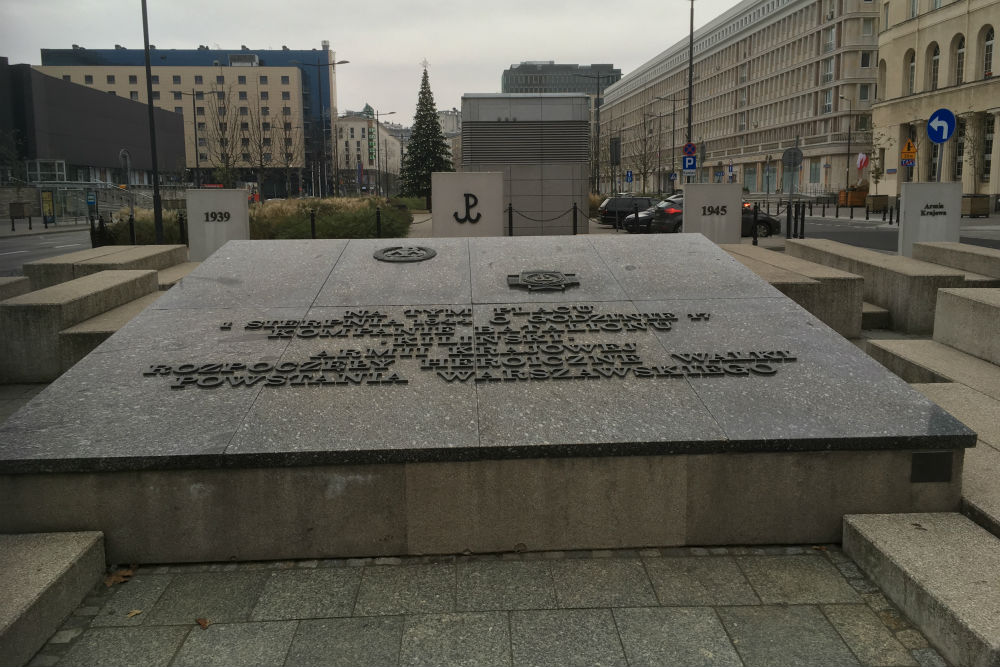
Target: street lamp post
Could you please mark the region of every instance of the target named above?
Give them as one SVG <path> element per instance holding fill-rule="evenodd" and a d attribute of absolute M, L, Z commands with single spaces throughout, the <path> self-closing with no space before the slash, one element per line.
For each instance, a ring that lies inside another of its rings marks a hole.
<path fill-rule="evenodd" d="M 598 74 L 594 75 L 574 74 L 574 76 L 596 80 L 596 92 L 594 113 L 595 115 L 596 135 L 595 158 L 595 186 L 594 191 L 599 194 L 600 190 L 600 117 L 601 95 L 601 80 L 605 78 L 609 79 L 614 75 L 610 74 Z"/>
<path fill-rule="evenodd" d="M 676 103 L 678 99 L 675 95 L 669 96 L 658 96 L 654 99 L 665 101 L 669 100 L 672 104 L 672 110 L 670 114 L 672 118 L 671 137 L 671 172 L 676 179 L 675 160 L 675 150 L 676 144 L 675 140 L 676 120 Z M 671 180 L 671 194 L 675 193 L 675 180 Z"/>
<path fill-rule="evenodd" d="M 324 107 L 321 108 L 322 138 L 322 163 L 319 171 L 320 179 L 320 194 L 322 198 L 327 195 L 327 181 L 329 174 L 329 168 L 327 162 L 327 129 L 326 125 L 327 109 Z M 323 67 L 335 70 L 336 65 L 347 64 L 351 61 L 346 60 L 342 60 L 331 63 L 306 63 L 299 61 L 291 60 L 290 63 L 293 64 L 312 67 L 316 68 L 318 92 L 322 93 L 322 83 L 319 74 L 319 68 Z M 330 131 L 332 135 L 334 113 L 330 113 Z M 336 160 L 336 144 L 334 144 L 334 156 Z M 331 100 L 331 104 L 335 106 L 335 100 Z M 339 170 L 334 172 L 339 174 Z M 336 165 L 338 169 L 340 165 Z"/>
<path fill-rule="evenodd" d="M 848 193 L 850 180 L 851 144 L 851 128 L 853 116 L 853 107 L 852 100 L 840 94 L 839 98 L 848 102 L 849 107 L 848 128 L 848 141 L 846 165 L 845 184 L 845 202 L 846 204 L 849 197 Z"/>
<path fill-rule="evenodd" d="M 141 5 L 144 42 L 144 50 L 150 142 L 153 178 L 153 192 L 154 226 L 156 243 L 160 244 L 164 243 L 164 235 L 162 209 L 162 205 L 159 188 L 159 179 L 153 97 L 148 24 L 146 0 L 142 0 Z"/>

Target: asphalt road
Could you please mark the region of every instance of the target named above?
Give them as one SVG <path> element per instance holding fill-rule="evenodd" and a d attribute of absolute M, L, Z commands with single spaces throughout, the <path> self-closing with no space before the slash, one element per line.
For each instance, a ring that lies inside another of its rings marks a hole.
<path fill-rule="evenodd" d="M 0 275 L 4 276 L 21 275 L 21 268 L 24 263 L 72 252 L 87 249 L 91 247 L 89 232 L 85 228 L 79 231 L 45 234 L 7 237 L 0 239 Z"/>
<path fill-rule="evenodd" d="M 835 222 L 813 221 L 806 220 L 805 234 L 806 238 L 819 238 L 832 240 L 856 246 L 883 251 L 896 252 L 898 247 L 898 227 L 889 228 L 873 226 L 869 223 L 842 221 Z M 977 233 L 976 227 L 964 227 L 960 237 L 961 242 L 976 245 L 1000 249 L 1000 238 L 990 238 L 998 235 L 994 233 Z"/>

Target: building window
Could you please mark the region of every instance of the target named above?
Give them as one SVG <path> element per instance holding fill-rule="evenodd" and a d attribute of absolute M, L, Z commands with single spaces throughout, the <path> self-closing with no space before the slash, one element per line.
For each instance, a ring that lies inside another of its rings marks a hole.
<path fill-rule="evenodd" d="M 225 92 L 221 91 L 216 91 L 216 96 L 217 100 L 221 101 L 225 101 L 226 96 Z"/>
<path fill-rule="evenodd" d="M 160 98 L 160 91 L 152 91 L 152 99 L 155 100 L 159 100 Z"/>
<path fill-rule="evenodd" d="M 915 56 L 912 51 L 907 54 L 905 62 L 906 70 L 906 94 L 915 94 Z"/>
<path fill-rule="evenodd" d="M 180 100 L 182 99 L 182 95 L 181 91 L 172 91 L 172 96 L 174 100 Z"/>
<path fill-rule="evenodd" d="M 242 122 L 241 121 L 240 126 L 241 131 L 248 131 L 249 129 L 249 123 L 247 122 Z"/>
<path fill-rule="evenodd" d="M 262 145 L 265 146 L 271 146 L 271 138 L 267 137 L 264 137 L 262 141 Z"/>
<path fill-rule="evenodd" d="M 244 137 L 242 138 L 241 139 L 241 146 L 247 147 L 250 145 L 250 141 L 248 137 Z"/>
<path fill-rule="evenodd" d="M 225 122 L 219 122 L 218 127 L 220 132 L 225 133 L 228 129 L 228 124 Z M 220 141 L 224 144 L 228 141 L 224 138 Z"/>
<path fill-rule="evenodd" d="M 129 96 L 130 100 L 134 101 L 138 101 L 139 99 L 139 95 L 137 91 L 130 91 Z"/>
<path fill-rule="evenodd" d="M 272 155 L 270 152 L 267 152 L 263 153 L 263 160 L 265 163 L 269 163 L 272 159 Z"/>
<path fill-rule="evenodd" d="M 956 181 L 960 181 L 963 173 L 964 151 L 965 145 L 966 120 L 959 117 L 956 121 L 955 139 L 956 137 L 956 149 L 954 153 L 954 162 L 952 166 L 952 178 Z"/>
<path fill-rule="evenodd" d="M 956 76 L 956 84 L 962 84 L 964 79 L 965 44 L 964 36 L 959 36 L 956 48 L 956 68 L 955 72 Z"/>
<path fill-rule="evenodd" d="M 351 139 L 355 138 L 355 129 L 354 127 L 350 127 L 349 130 L 349 135 Z"/>
<path fill-rule="evenodd" d="M 828 83 L 833 80 L 834 72 L 834 58 L 828 58 L 822 62 L 822 70 L 821 83 Z"/>
<path fill-rule="evenodd" d="M 245 91 L 240 91 L 239 90 L 238 95 L 239 100 L 246 100 L 248 99 L 247 92 Z"/>
<path fill-rule="evenodd" d="M 197 125 L 197 129 L 201 131 L 205 130 L 207 125 L 203 122 L 198 122 Z"/>
<path fill-rule="evenodd" d="M 859 131 L 867 131 L 871 130 L 871 116 L 867 115 L 859 115 L 857 118 L 857 124 L 856 129 Z"/>
<path fill-rule="evenodd" d="M 284 100 L 290 100 L 290 92 L 288 91 L 282 91 L 281 95 L 281 99 Z"/>
<path fill-rule="evenodd" d="M 832 113 L 832 90 L 827 90 L 823 92 L 824 97 L 822 113 Z"/>
<path fill-rule="evenodd" d="M 201 106 L 200 106 L 196 108 L 196 115 L 200 116 L 204 116 L 205 114 L 205 108 Z"/>
<path fill-rule="evenodd" d="M 62 80 L 65 81 L 70 82 L 71 80 L 71 76 L 69 75 L 62 75 Z"/>
<path fill-rule="evenodd" d="M 93 76 L 91 75 L 86 75 L 85 74 L 84 79 L 85 84 L 93 85 Z"/>
<path fill-rule="evenodd" d="M 242 155 L 242 160 L 245 162 L 250 162 L 251 158 L 251 154 L 247 152 L 243 152 Z"/>
<path fill-rule="evenodd" d="M 908 14 L 908 18 L 913 18 L 917 16 L 918 10 L 918 0 L 909 0 Z"/>
<path fill-rule="evenodd" d="M 239 109 L 239 115 L 242 116 L 247 116 L 248 114 L 248 107 L 242 105 Z"/>
<path fill-rule="evenodd" d="M 929 89 L 935 91 L 938 87 L 940 56 L 940 48 L 936 43 L 933 47 L 931 54 L 929 72 Z"/>
<path fill-rule="evenodd" d="M 268 91 L 260 91 L 260 99 L 263 100 L 267 100 L 269 99 L 269 95 Z"/>
<path fill-rule="evenodd" d="M 870 84 L 860 84 L 859 87 L 859 96 L 858 94 L 859 101 L 868 101 L 870 94 Z"/>
<path fill-rule="evenodd" d="M 216 84 L 220 85 L 225 83 L 225 79 L 224 75 L 217 75 L 216 78 Z"/>
<path fill-rule="evenodd" d="M 268 122 L 263 122 L 261 126 L 263 131 L 266 132 L 270 131 L 272 125 Z"/>
<path fill-rule="evenodd" d="M 199 137 L 198 141 L 198 145 L 201 146 L 207 146 L 207 142 L 206 138 L 202 137 Z"/>
<path fill-rule="evenodd" d="M 109 84 L 115 84 L 115 75 L 107 75 L 106 78 L 106 83 Z"/>
<path fill-rule="evenodd" d="M 285 155 L 285 160 L 289 162 L 291 162 L 293 158 L 293 157 L 291 152 L 287 152 L 283 155 Z"/>
<path fill-rule="evenodd" d="M 261 115 L 264 116 L 268 116 L 269 114 L 269 107 L 264 106 L 266 107 L 261 107 Z"/>
<path fill-rule="evenodd" d="M 116 96 L 116 92 L 114 91 L 107 91 L 109 95 Z"/>
<path fill-rule="evenodd" d="M 282 108 L 282 115 L 287 116 L 291 115 L 291 108 L 286 106 Z"/>
<path fill-rule="evenodd" d="M 204 99 L 204 95 L 203 91 L 196 91 L 195 94 L 195 99 L 198 100 L 202 100 Z"/>
<path fill-rule="evenodd" d="M 172 78 L 172 83 L 175 84 L 181 84 L 181 76 L 179 75 L 173 75 Z"/>
<path fill-rule="evenodd" d="M 267 85 L 268 83 L 268 79 L 267 75 L 260 75 L 259 79 L 259 83 L 263 85 Z"/>
<path fill-rule="evenodd" d="M 872 52 L 868 51 L 862 51 L 861 54 L 861 68 L 868 68 L 872 67 Z"/>
<path fill-rule="evenodd" d="M 201 75 L 195 75 L 194 79 L 194 83 L 197 85 L 202 85 L 203 83 L 203 76 Z"/>
<path fill-rule="evenodd" d="M 887 1 L 883 6 L 883 29 L 888 29 L 889 25 L 889 4 Z"/>
<path fill-rule="evenodd" d="M 179 114 L 183 114 L 183 107 L 179 106 L 175 106 L 174 108 L 174 112 Z"/>
<path fill-rule="evenodd" d="M 290 122 L 284 122 L 283 127 L 284 131 L 289 131 L 293 128 Z"/>
<path fill-rule="evenodd" d="M 292 139 L 287 137 L 285 138 L 284 139 L 284 145 L 287 146 L 291 146 L 292 144 Z"/>
<path fill-rule="evenodd" d="M 247 82 L 246 76 L 244 75 L 238 75 L 238 84 L 241 85 L 245 85 Z"/>
<path fill-rule="evenodd" d="M 994 30 L 991 26 L 985 36 L 983 54 L 983 66 L 984 78 L 992 78 L 992 67 L 994 40 Z"/>
<path fill-rule="evenodd" d="M 870 36 L 874 34 L 874 18 L 862 18 L 862 35 L 866 36 Z"/>
<path fill-rule="evenodd" d="M 824 37 L 823 51 L 828 52 L 832 51 L 835 47 L 835 28 L 831 27 L 826 29 L 823 31 Z"/>
<path fill-rule="evenodd" d="M 137 79 L 137 75 L 129 75 L 128 78 L 128 83 L 131 85 L 137 85 L 138 81 Z"/>
<path fill-rule="evenodd" d="M 360 130 L 360 136 L 363 140 L 365 137 L 365 132 L 366 128 L 362 127 Z"/>
<path fill-rule="evenodd" d="M 202 160 L 206 160 L 209 158 L 208 157 L 207 153 L 203 152 L 199 152 L 199 159 Z"/>
<path fill-rule="evenodd" d="M 942 5 L 942 4 L 941 0 L 932 0 L 931 4 L 931 8 L 934 9 L 939 9 Z"/>
<path fill-rule="evenodd" d="M 809 182 L 812 184 L 818 184 L 820 181 L 821 165 L 820 160 L 813 159 L 810 163 L 810 169 Z"/>
<path fill-rule="evenodd" d="M 281 84 L 285 85 L 289 85 L 290 83 L 290 77 L 287 75 L 282 75 L 280 79 Z"/>

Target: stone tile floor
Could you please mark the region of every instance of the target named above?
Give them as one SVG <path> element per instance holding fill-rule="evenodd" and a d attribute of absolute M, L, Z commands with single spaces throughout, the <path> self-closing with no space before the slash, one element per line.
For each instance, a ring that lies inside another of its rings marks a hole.
<path fill-rule="evenodd" d="M 29 664 L 34 665 L 559 665 L 879 665 L 947 665 L 943 658 L 836 546 L 822 547 L 692 548 L 504 554 L 498 555 L 140 566 L 131 580 L 108 587 L 100 583 Z"/>

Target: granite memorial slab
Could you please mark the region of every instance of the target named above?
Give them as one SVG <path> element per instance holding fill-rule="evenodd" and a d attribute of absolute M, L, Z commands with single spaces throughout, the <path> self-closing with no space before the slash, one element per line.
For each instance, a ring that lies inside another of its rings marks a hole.
<path fill-rule="evenodd" d="M 572 237 L 231 242 L 0 427 L 0 503 L 17 510 L 0 519 L 0 531 L 85 527 L 105 530 L 116 557 L 192 560 L 410 553 L 513 548 L 531 534 L 530 548 L 595 548 L 699 541 L 725 543 L 726 531 L 686 525 L 694 510 L 737 485 L 753 498 L 753 486 L 784 489 L 762 512 L 761 536 L 793 542 L 837 539 L 842 505 L 810 497 L 810 474 L 848 481 L 873 470 L 887 479 L 885 489 L 852 491 L 850 511 L 952 510 L 958 503 L 963 449 L 975 445 L 975 434 L 698 234 L 644 237 Z M 100 509 L 116 501 L 107 489 L 123 486 L 139 503 L 149 534 Z M 543 526 L 569 522 L 572 543 L 545 540 Z M 336 534 L 319 516 L 345 516 L 360 534 Z M 664 511 L 641 514 L 649 529 L 623 518 L 637 501 Z M 566 496 L 610 503 L 600 512 L 565 507 Z M 214 500 L 204 519 L 192 519 L 186 504 Z M 160 514 L 180 511 L 199 526 L 174 526 Z M 500 498 L 517 498 L 523 489 L 518 516 L 509 516 Z M 793 520 L 796 503 L 808 505 L 809 522 Z M 376 504 L 379 512 L 367 534 L 365 517 Z M 636 463 L 656 473 L 632 479 Z M 84 522 L 74 500 L 87 495 Z M 214 529 L 226 533 L 225 545 L 210 539 Z M 472 523 L 487 516 L 494 531 Z M 734 480 L 743 468 L 756 477 Z"/>

